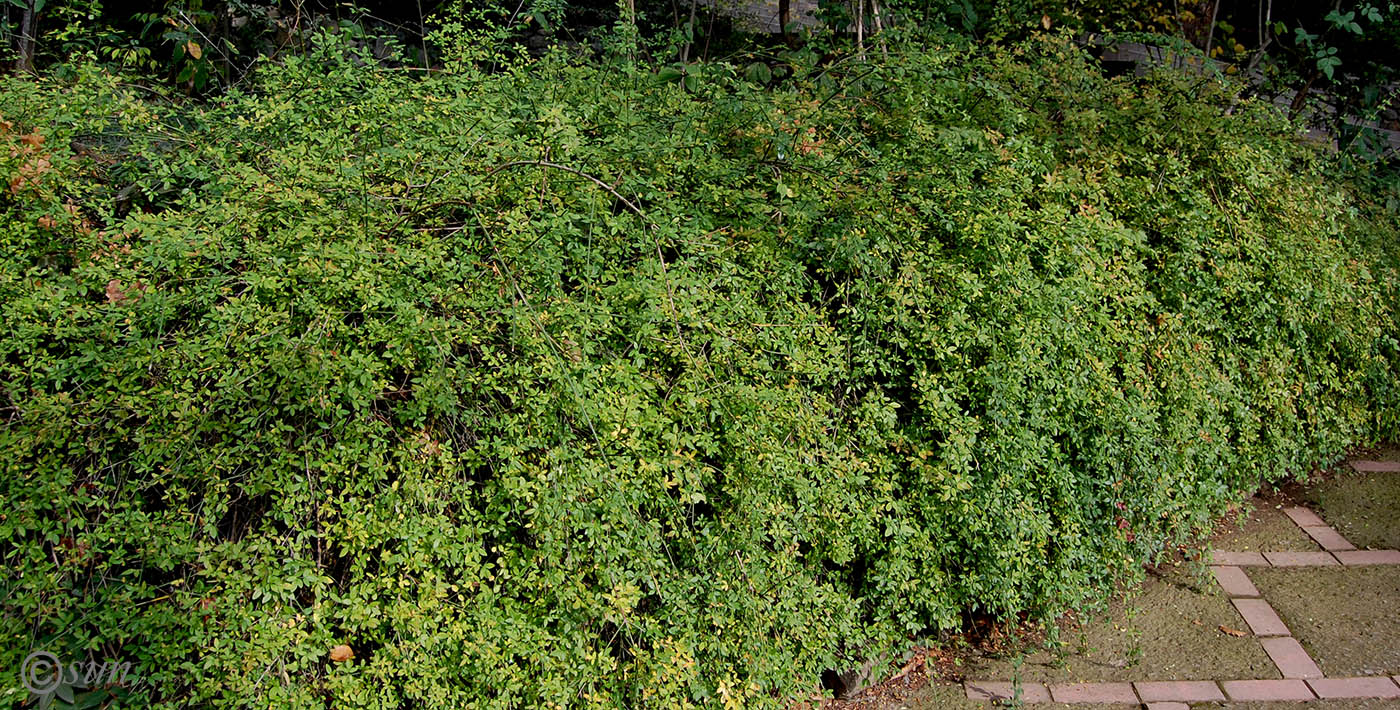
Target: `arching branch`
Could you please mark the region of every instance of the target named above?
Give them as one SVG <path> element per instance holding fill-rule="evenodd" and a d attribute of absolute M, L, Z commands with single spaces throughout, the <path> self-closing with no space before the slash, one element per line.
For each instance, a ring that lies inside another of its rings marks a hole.
<path fill-rule="evenodd" d="M 611 194 L 633 212 L 643 219 L 652 227 L 656 226 L 637 205 L 620 194 L 614 188 L 598 178 L 574 168 L 564 165 L 543 160 L 525 160 L 508 162 L 491 169 L 489 173 L 493 174 L 513 167 L 528 166 L 535 166 L 560 170 L 574 174 L 589 180 Z"/>

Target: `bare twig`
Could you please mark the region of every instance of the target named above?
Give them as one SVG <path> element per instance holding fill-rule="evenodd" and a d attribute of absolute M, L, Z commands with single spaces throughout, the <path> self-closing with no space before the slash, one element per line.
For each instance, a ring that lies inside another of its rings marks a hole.
<path fill-rule="evenodd" d="M 1273 40 L 1274 36 L 1271 30 L 1272 20 L 1272 0 L 1267 0 L 1267 3 L 1261 2 L 1260 23 L 1259 35 L 1260 39 L 1260 45 L 1249 62 L 1246 71 L 1251 72 L 1256 69 L 1258 65 L 1265 55 L 1266 49 Z"/>
<path fill-rule="evenodd" d="M 424 70 L 426 71 L 431 69 L 426 42 L 427 29 L 424 19 L 421 0 L 417 0 L 417 8 L 419 19 L 419 34 L 421 50 L 423 54 Z"/>

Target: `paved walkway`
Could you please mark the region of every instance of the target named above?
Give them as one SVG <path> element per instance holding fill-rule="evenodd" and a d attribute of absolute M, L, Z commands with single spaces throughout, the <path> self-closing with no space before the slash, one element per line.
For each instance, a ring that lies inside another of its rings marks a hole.
<path fill-rule="evenodd" d="M 1018 698 L 1024 704 L 1051 703 L 1091 706 L 1117 705 L 1162 710 L 1187 710 L 1195 703 L 1264 703 L 1311 701 L 1344 701 L 1357 704 L 1393 700 L 1400 706 L 1400 674 L 1395 661 L 1400 652 L 1400 638 L 1389 634 L 1400 609 L 1400 549 L 1361 549 L 1309 507 L 1290 505 L 1281 509 L 1283 516 L 1271 523 L 1267 509 L 1251 522 L 1256 532 L 1224 539 L 1258 549 L 1221 549 L 1214 552 L 1209 569 L 1214 582 L 1238 614 L 1243 630 L 1219 624 L 1220 637 L 1250 637 L 1273 663 L 1248 678 L 1231 675 L 1188 680 L 1161 677 L 1083 682 L 1012 682 L 1004 677 L 965 681 L 962 687 L 968 699 L 1003 704 Z M 1386 477 L 1391 491 L 1400 476 L 1400 461 L 1353 460 L 1349 465 L 1364 478 Z M 1365 636 L 1374 624 L 1386 629 L 1379 639 Z M 1393 510 L 1400 500 L 1377 501 Z M 1364 609 L 1359 619 L 1353 612 L 1353 606 Z M 1145 673 L 1155 664 L 1143 663 Z"/>

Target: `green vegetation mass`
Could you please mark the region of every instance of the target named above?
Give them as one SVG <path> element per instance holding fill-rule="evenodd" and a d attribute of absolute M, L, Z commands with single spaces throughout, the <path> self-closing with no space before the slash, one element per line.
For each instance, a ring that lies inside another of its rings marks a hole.
<path fill-rule="evenodd" d="M 262 67 L 207 103 L 177 101 L 88 67 L 62 79 L 0 79 L 0 610 L 0 668 L 17 668 L 30 649 L 135 662 L 142 682 L 119 692 L 129 707 L 673 707 L 700 704 L 782 707 L 817 690 L 821 670 L 848 668 L 974 618 L 1042 618 L 1095 604 L 1264 482 L 1296 475 L 1400 429 L 1396 191 L 1303 139 L 1270 103 L 1236 99 L 1225 81 L 1167 73 L 1109 78 L 1074 44 L 1045 38 L 998 50 L 906 43 L 790 68 L 791 80 L 765 87 L 740 65 L 695 63 L 680 82 L 634 66 L 548 58 L 491 72 L 470 65 L 443 72 L 390 70 L 324 33 L 315 49 Z M 329 649 L 344 644 L 354 657 L 332 663 Z"/>

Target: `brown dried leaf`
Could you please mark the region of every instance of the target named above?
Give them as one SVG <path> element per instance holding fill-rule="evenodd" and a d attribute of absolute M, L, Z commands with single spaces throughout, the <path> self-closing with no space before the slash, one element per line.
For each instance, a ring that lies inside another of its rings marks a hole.
<path fill-rule="evenodd" d="M 354 655 L 352 650 L 349 645 L 342 644 L 334 647 L 330 650 L 329 657 L 332 662 L 341 663 L 353 659 Z"/>
<path fill-rule="evenodd" d="M 113 279 L 108 282 L 105 291 L 108 303 L 117 304 L 127 301 L 127 294 L 121 289 L 121 282 L 117 279 Z"/>
<path fill-rule="evenodd" d="M 1234 637 L 1245 637 L 1249 635 L 1248 633 L 1222 624 L 1218 627 L 1221 632 Z"/>

